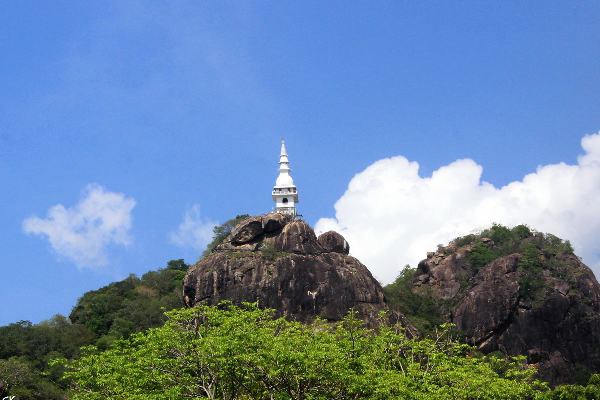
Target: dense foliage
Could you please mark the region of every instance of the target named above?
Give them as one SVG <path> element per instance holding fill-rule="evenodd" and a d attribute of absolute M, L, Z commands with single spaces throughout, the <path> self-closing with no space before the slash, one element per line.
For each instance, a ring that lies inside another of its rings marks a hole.
<path fill-rule="evenodd" d="M 384 291 L 387 301 L 389 307 L 401 312 L 410 320 L 413 325 L 423 333 L 428 334 L 434 331 L 434 329 L 445 322 L 441 315 L 439 308 L 431 297 L 413 292 L 413 282 L 418 269 L 413 269 L 406 265 L 394 282 L 384 287 Z"/>
<path fill-rule="evenodd" d="M 531 376 L 534 370 L 522 368 L 522 360 L 505 360 L 471 356 L 469 347 L 451 341 L 443 329 L 432 338 L 418 341 L 406 339 L 400 326 L 383 327 L 377 332 L 367 331 L 352 313 L 334 327 L 319 321 L 309 325 L 272 318 L 269 313 L 248 305 L 245 310 L 230 306 L 224 309 L 209 306 L 170 312 L 168 321 L 165 325 L 114 343 L 111 349 L 101 353 L 95 345 L 85 348 L 85 356 L 72 363 L 68 375 L 77 384 L 72 399 L 173 399 L 188 398 L 232 400 L 241 399 L 526 399 L 543 398 Z"/>
<path fill-rule="evenodd" d="M 151 327 L 161 326 L 166 320 L 163 311 L 179 308 L 183 305 L 182 294 L 182 281 L 189 266 L 182 260 L 171 260 L 165 269 L 161 269 L 144 274 L 141 279 L 132 274 L 123 281 L 113 283 L 98 290 L 87 292 L 80 298 L 69 316 L 71 322 L 84 325 L 100 339 L 100 347 L 116 339 L 122 337 L 127 337 L 133 333 L 141 332 Z"/>
<path fill-rule="evenodd" d="M 11 395 L 16 396 L 20 399 L 43 399 L 62 398 L 69 383 L 62 379 L 63 368 L 58 365 L 51 366 L 49 362 L 56 357 L 77 358 L 80 354 L 80 347 L 94 343 L 96 336 L 80 324 L 72 324 L 63 316 L 57 315 L 48 320 L 34 326 L 28 321 L 22 321 L 0 327 L 0 398 Z"/>
<path fill-rule="evenodd" d="M 94 344 L 100 349 L 105 349 L 116 339 L 129 337 L 131 334 L 144 331 L 149 328 L 161 326 L 166 321 L 165 310 L 171 310 L 182 306 L 181 290 L 182 280 L 189 266 L 182 260 L 173 260 L 168 262 L 166 268 L 144 274 L 141 279 L 132 274 L 124 280 L 84 294 L 78 301 L 69 318 L 59 315 L 35 325 L 28 321 L 22 321 L 0 327 L 0 398 L 10 395 L 17 396 L 21 399 L 42 399 L 63 398 L 68 382 L 62 379 L 63 368 L 59 366 L 50 366 L 49 361 L 55 358 L 75 359 L 80 357 L 80 347 Z"/>
<path fill-rule="evenodd" d="M 421 340 L 407 340 L 399 326 L 383 327 L 377 332 L 367 331 L 352 313 L 341 323 L 333 325 L 319 321 L 308 325 L 272 318 L 269 313 L 249 305 L 244 310 L 234 307 L 203 307 L 181 310 L 181 283 L 189 266 L 182 260 L 171 260 L 166 268 L 146 273 L 140 279 L 135 275 L 83 295 L 68 318 L 58 315 L 37 325 L 24 321 L 0 327 L 0 397 L 15 396 L 20 399 L 167 399 L 191 398 L 220 399 L 526 399 L 571 400 L 600 399 L 600 377 L 583 368 L 579 380 L 584 386 L 561 386 L 552 391 L 531 380 L 532 370 L 523 369 L 522 361 L 484 356 L 451 338 L 457 332 L 443 329 L 442 311 L 449 306 L 427 295 L 413 292 L 415 279 L 423 272 L 406 266 L 394 283 L 384 288 L 389 305 L 405 314 L 426 336 Z M 507 254 L 519 252 L 523 255 L 519 266 L 521 295 L 536 300 L 546 290 L 540 274 L 546 269 L 568 281 L 574 279 L 573 268 L 561 258 L 574 252 L 570 244 L 552 235 L 533 231 L 525 225 L 509 228 L 496 224 L 481 232 L 457 238 L 447 247 L 440 246 L 438 251 L 451 252 L 467 245 L 471 249 L 464 266 L 474 274 L 488 263 Z M 227 237 L 236 224 L 251 216 L 241 215 L 215 228 L 213 240 L 203 255 L 208 254 Z"/>

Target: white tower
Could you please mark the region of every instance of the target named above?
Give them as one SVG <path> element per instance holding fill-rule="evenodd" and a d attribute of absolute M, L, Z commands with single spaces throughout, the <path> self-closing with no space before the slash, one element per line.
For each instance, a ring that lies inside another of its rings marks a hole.
<path fill-rule="evenodd" d="M 289 162 L 285 147 L 284 141 L 282 138 L 282 144 L 279 165 L 279 176 L 276 181 L 276 184 L 272 193 L 273 199 L 276 204 L 275 212 L 296 217 L 296 209 L 295 204 L 298 203 L 298 196 L 296 188 L 292 179 L 288 172 L 292 172 L 289 166 Z"/>

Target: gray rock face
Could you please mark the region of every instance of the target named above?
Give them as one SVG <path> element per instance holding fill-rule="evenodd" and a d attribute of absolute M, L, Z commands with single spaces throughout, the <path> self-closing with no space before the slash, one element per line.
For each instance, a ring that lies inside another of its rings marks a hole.
<path fill-rule="evenodd" d="M 499 351 L 509 356 L 525 355 L 530 364 L 537 366 L 539 378 L 553 385 L 564 383 L 574 383 L 575 365 L 580 364 L 596 372 L 600 372 L 600 287 L 591 270 L 572 255 L 558 255 L 557 259 L 562 269 L 545 269 L 538 275 L 542 288 L 533 299 L 521 295 L 519 279 L 524 273 L 518 268 L 523 255 L 514 253 L 496 260 L 475 271 L 470 268 L 467 257 L 473 246 L 428 254 L 428 258 L 419 263 L 419 267 L 424 273 L 415 277 L 414 290 L 419 293 L 428 294 L 451 305 L 447 319 L 465 333 L 467 341 L 485 353 Z M 493 246 L 493 242 L 487 241 L 487 246 Z"/>
<path fill-rule="evenodd" d="M 451 317 L 452 322 L 456 324 L 459 330 L 464 330 L 471 343 L 483 345 L 490 338 L 507 322 L 516 306 L 519 299 L 519 285 L 516 278 L 516 271 L 520 255 L 516 254 L 499 259 L 492 263 L 481 273 L 474 276 L 472 289 L 466 297 L 452 310 Z"/>
<path fill-rule="evenodd" d="M 234 244 L 242 244 L 250 242 L 253 239 L 264 232 L 263 224 L 261 216 L 257 216 L 246 220 L 237 225 L 231 232 L 228 241 Z"/>
<path fill-rule="evenodd" d="M 345 254 L 349 254 L 349 250 L 350 248 L 348 242 L 344 239 L 342 235 L 334 231 L 329 231 L 322 234 L 318 237 L 318 241 L 320 245 L 323 249 L 336 252 Z"/>
<path fill-rule="evenodd" d="M 271 213 L 263 216 L 262 221 L 262 226 L 265 232 L 269 232 L 276 231 L 284 227 L 287 222 L 287 218 L 283 214 L 277 213 Z"/>
<path fill-rule="evenodd" d="M 341 320 L 350 309 L 355 309 L 368 326 L 377 326 L 379 311 L 388 311 L 389 322 L 401 322 L 407 329 L 407 336 L 415 336 L 419 334 L 401 313 L 389 310 L 385 306 L 383 289 L 364 265 L 354 258 L 342 252 L 334 251 L 340 246 L 334 245 L 332 250 L 323 249 L 311 226 L 302 221 L 288 222 L 278 230 L 257 234 L 240 234 L 240 232 L 256 232 L 256 222 L 247 220 L 232 231 L 233 239 L 221 245 L 209 256 L 191 267 L 184 279 L 183 294 L 187 305 L 208 304 L 215 305 L 224 300 L 229 300 L 237 304 L 244 302 L 258 302 L 260 308 L 274 308 L 278 316 L 282 316 L 303 321 L 318 317 L 333 321 Z M 327 236 L 334 237 L 337 244 L 346 242 L 340 234 Z M 268 216 L 269 222 L 278 218 Z M 246 242 L 239 245 L 241 236 Z"/>
<path fill-rule="evenodd" d="M 315 253 L 323 251 L 323 250 L 318 241 L 314 231 L 308 224 L 303 221 L 295 221 L 285 225 L 283 229 L 279 234 L 267 239 L 267 242 L 272 242 L 277 251 L 288 252 Z"/>

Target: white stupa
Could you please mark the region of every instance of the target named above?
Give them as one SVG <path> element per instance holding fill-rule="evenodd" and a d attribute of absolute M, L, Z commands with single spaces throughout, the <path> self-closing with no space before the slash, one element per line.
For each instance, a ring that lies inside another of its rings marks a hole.
<path fill-rule="evenodd" d="M 272 193 L 273 199 L 276 203 L 275 212 L 288 215 L 293 217 L 297 216 L 295 204 L 298 203 L 298 194 L 292 178 L 289 174 L 291 170 L 289 167 L 289 162 L 285 147 L 284 141 L 282 138 L 282 144 L 278 171 L 280 173 Z"/>

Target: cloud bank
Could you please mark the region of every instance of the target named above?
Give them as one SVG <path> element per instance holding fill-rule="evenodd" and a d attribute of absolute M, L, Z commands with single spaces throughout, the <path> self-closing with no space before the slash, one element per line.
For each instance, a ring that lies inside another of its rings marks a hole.
<path fill-rule="evenodd" d="M 88 184 L 82 193 L 82 197 L 78 204 L 70 208 L 66 208 L 60 204 L 53 206 L 48 210 L 46 219 L 35 216 L 30 216 L 23 221 L 22 227 L 25 233 L 30 233 L 46 237 L 57 254 L 65 257 L 80 267 L 92 268 L 105 265 L 109 262 L 106 251 L 109 244 L 127 245 L 131 243 L 128 232 L 131 227 L 131 212 L 136 203 L 133 198 L 125 198 L 124 194 L 106 191 L 102 186 L 95 184 Z"/>
<path fill-rule="evenodd" d="M 202 220 L 200 216 L 200 208 L 199 204 L 194 204 L 192 207 L 187 209 L 184 215 L 184 220 L 179 226 L 177 232 L 170 232 L 170 239 L 172 243 L 182 247 L 189 247 L 198 250 L 204 250 L 213 237 L 213 229 L 217 224 L 216 222 L 208 220 Z"/>
<path fill-rule="evenodd" d="M 496 222 L 508 226 L 524 223 L 539 231 L 552 233 L 571 242 L 577 255 L 598 274 L 600 270 L 600 160 L 600 133 L 586 136 L 580 141 L 585 154 L 578 158 L 578 165 L 557 164 L 538 167 L 536 172 L 526 175 L 523 179 L 499 188 L 480 180 L 483 168 L 470 159 L 458 160 L 435 171 L 431 177 L 419 177 L 419 164 L 400 156 L 377 161 L 352 179 L 346 192 L 335 204 L 336 219 L 321 218 L 314 227 L 317 232 L 335 230 L 343 234 L 350 244 L 351 254 L 361 260 L 383 284 L 391 283 L 405 264 L 414 266 L 439 244 L 446 244 L 452 239 Z"/>

